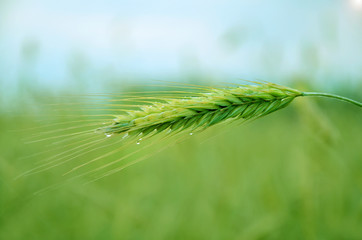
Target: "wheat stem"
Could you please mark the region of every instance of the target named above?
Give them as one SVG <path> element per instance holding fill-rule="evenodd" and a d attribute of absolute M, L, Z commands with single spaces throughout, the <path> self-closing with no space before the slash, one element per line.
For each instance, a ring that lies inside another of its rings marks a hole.
<path fill-rule="evenodd" d="M 326 93 L 314 92 L 304 92 L 303 91 L 302 96 L 312 96 L 323 97 L 327 97 L 336 99 L 348 102 L 356 105 L 360 107 L 362 107 L 362 103 L 352 99 L 337 95 L 333 94 Z"/>

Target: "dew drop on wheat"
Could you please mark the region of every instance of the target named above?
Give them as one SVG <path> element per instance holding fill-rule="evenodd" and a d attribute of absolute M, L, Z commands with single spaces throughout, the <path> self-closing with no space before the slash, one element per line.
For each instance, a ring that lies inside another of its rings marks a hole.
<path fill-rule="evenodd" d="M 111 134 L 105 134 L 107 138 L 111 137 L 113 135 Z"/>
<path fill-rule="evenodd" d="M 138 141 L 136 143 L 138 146 L 142 140 L 142 138 L 138 139 Z"/>
<path fill-rule="evenodd" d="M 126 138 L 130 135 L 128 133 L 124 134 L 125 135 L 121 138 L 124 139 Z"/>
<path fill-rule="evenodd" d="M 190 137 L 191 136 L 195 133 L 190 132 L 192 133 L 189 133 Z"/>

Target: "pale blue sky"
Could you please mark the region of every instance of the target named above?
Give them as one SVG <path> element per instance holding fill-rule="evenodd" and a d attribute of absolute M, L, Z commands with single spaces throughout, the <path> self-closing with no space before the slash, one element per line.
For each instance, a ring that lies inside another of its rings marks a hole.
<path fill-rule="evenodd" d="M 24 69 L 22 54 L 25 45 L 34 46 L 37 50 L 31 66 L 27 65 L 28 71 L 38 80 L 38 84 L 53 87 L 67 86 L 70 78 L 69 69 L 72 64 L 80 64 L 89 67 L 87 76 L 90 82 L 101 81 L 101 72 L 111 72 L 118 76 L 139 77 L 145 80 L 175 78 L 183 75 L 186 70 L 209 74 L 227 80 L 239 78 L 261 79 L 273 81 L 293 75 L 304 74 L 313 74 L 314 79 L 321 80 L 337 75 L 361 81 L 362 71 L 362 0 L 325 0 L 313 1 L 267 0 L 197 1 L 193 0 L 173 1 L 130 1 L 108 0 L 101 1 L 69 0 L 58 1 L 40 0 L 8 1 L 1 11 L 0 40 L 0 75 L 3 87 L 11 87 L 19 79 L 20 69 Z"/>

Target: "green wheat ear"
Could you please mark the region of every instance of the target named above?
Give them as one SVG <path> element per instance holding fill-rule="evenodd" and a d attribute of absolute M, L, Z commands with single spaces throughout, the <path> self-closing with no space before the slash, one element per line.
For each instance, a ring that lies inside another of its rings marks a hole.
<path fill-rule="evenodd" d="M 220 89 L 216 88 L 209 88 L 209 91 L 202 93 L 198 93 L 198 96 L 178 98 L 160 98 L 160 102 L 156 102 L 141 106 L 136 110 L 127 110 L 123 115 L 117 115 L 111 124 L 97 129 L 97 131 L 108 136 L 120 134 L 124 134 L 124 137 L 133 136 L 141 137 L 154 135 L 163 132 L 171 132 L 176 133 L 188 130 L 192 132 L 205 129 L 216 124 L 230 120 L 249 120 L 258 118 L 269 114 L 285 107 L 297 97 L 314 96 L 327 97 L 345 101 L 356 105 L 362 108 L 362 103 L 358 102 L 354 100 L 333 94 L 310 92 L 304 92 L 276 84 L 256 82 L 256 85 L 239 85 L 236 87 Z"/>

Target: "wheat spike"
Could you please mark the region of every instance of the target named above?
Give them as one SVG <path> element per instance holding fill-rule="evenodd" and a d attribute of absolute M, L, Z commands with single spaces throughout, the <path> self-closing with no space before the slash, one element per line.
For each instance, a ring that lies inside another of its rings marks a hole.
<path fill-rule="evenodd" d="M 192 131 L 202 130 L 211 126 L 225 121 L 230 119 L 237 120 L 243 119 L 248 120 L 258 118 L 266 115 L 285 107 L 298 96 L 318 96 L 334 98 L 352 103 L 362 108 L 362 104 L 354 100 L 332 94 L 309 92 L 302 92 L 298 90 L 276 84 L 255 82 L 257 85 L 238 85 L 238 87 L 219 89 L 210 87 L 210 91 L 203 93 L 198 93 L 197 97 L 194 96 L 174 99 L 162 99 L 162 102 L 157 102 L 147 105 L 142 106 L 137 110 L 128 110 L 124 114 L 116 116 L 112 124 L 96 130 L 109 136 L 116 134 L 126 134 L 126 136 L 145 136 L 165 132 L 180 132 L 188 129 Z"/>
<path fill-rule="evenodd" d="M 135 95 L 130 98 L 117 98 L 109 101 L 134 102 L 139 102 L 145 105 L 134 105 L 112 104 L 113 107 L 122 108 L 118 110 L 123 114 L 113 115 L 114 119 L 102 124 L 95 132 L 108 136 L 117 136 L 121 139 L 114 138 L 110 144 L 103 144 L 106 138 L 94 139 L 88 144 L 82 140 L 78 142 L 79 146 L 74 147 L 60 154 L 55 155 L 55 159 L 51 161 L 26 172 L 23 176 L 34 174 L 69 162 L 76 158 L 100 149 L 118 145 L 119 141 L 137 139 L 137 145 L 141 139 L 151 137 L 160 133 L 167 133 L 164 138 L 160 134 L 161 140 L 170 136 L 187 131 L 191 133 L 203 130 L 220 123 L 230 121 L 237 121 L 242 122 L 259 118 L 286 107 L 290 103 L 297 97 L 327 97 L 349 102 L 362 108 L 362 103 L 354 100 L 333 94 L 310 92 L 305 92 L 272 83 L 263 83 L 255 82 L 255 85 L 240 85 L 236 87 L 222 88 L 204 88 L 200 86 L 191 89 L 197 90 L 197 93 L 178 91 L 176 93 L 189 95 L 184 97 L 178 95 L 174 97 L 165 96 L 157 97 L 139 97 Z M 89 140 L 89 134 L 92 135 L 94 131 L 94 124 L 85 123 L 87 124 L 80 127 L 91 127 L 89 130 L 47 137 L 32 142 L 52 140 L 77 136 L 82 136 Z M 110 167 L 140 151 L 143 148 L 139 149 L 93 170 L 87 171 L 81 175 L 98 174 L 102 169 Z M 120 147 L 72 168 L 67 174 L 101 159 L 119 153 Z M 134 141 L 130 141 L 122 146 L 127 149 Z M 114 172 L 114 170 L 108 170 L 102 177 Z M 152 141 L 145 147 L 150 147 L 156 141 Z M 73 127 L 64 129 L 67 130 L 75 128 Z M 117 171 L 123 167 L 114 169 Z M 187 136 L 183 135 L 182 140 Z M 103 116 L 113 116 L 108 114 Z"/>
<path fill-rule="evenodd" d="M 211 88 L 209 92 L 203 93 L 196 97 L 186 97 L 179 99 L 164 99 L 163 102 L 156 102 L 152 104 L 142 106 L 137 110 L 129 110 L 124 114 L 116 116 L 112 124 L 98 129 L 98 131 L 107 135 L 118 134 L 127 134 L 127 136 L 145 136 L 167 131 L 172 132 L 179 132 L 188 129 L 192 131 L 202 130 L 211 126 L 225 121 L 229 119 L 237 120 L 240 119 L 248 120 L 264 116 L 285 107 L 295 98 L 304 94 L 300 91 L 286 87 L 270 83 L 259 83 L 256 85 L 239 85 L 238 87 L 221 89 Z"/>

